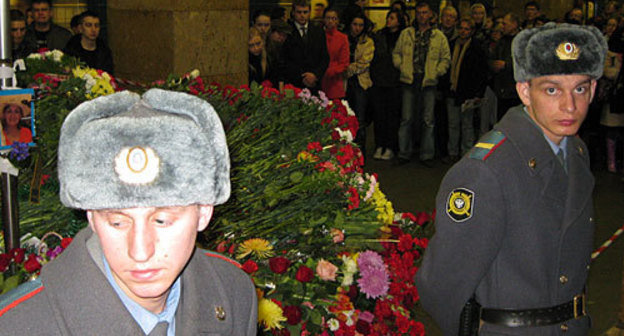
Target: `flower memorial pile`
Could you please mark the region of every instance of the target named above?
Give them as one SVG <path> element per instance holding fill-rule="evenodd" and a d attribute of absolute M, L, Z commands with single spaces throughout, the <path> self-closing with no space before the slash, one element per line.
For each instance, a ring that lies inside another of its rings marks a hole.
<path fill-rule="evenodd" d="M 424 335 L 424 327 L 418 320 L 418 294 L 413 281 L 431 229 L 432 214 L 421 213 L 417 215 L 396 213 L 381 190 L 376 174 L 363 172 L 363 157 L 358 147 L 352 142 L 358 126 L 355 116 L 345 101 L 330 100 L 321 92 L 317 96 L 289 85 L 281 92 L 266 84 L 238 87 L 207 84 L 195 71 L 186 75 L 155 82 L 149 86 L 191 93 L 209 101 L 218 113 L 225 127 L 231 159 L 231 198 L 227 203 L 216 208 L 211 226 L 199 239 L 198 244 L 238 260 L 255 283 L 259 299 L 259 315 L 260 333 L 266 335 Z M 52 230 L 69 237 L 86 225 L 83 215 L 63 208 L 57 198 L 56 158 L 59 130 L 65 116 L 82 101 L 117 90 L 114 78 L 77 63 L 23 76 L 39 88 L 40 98 L 36 103 L 40 137 L 32 161 L 39 163 L 42 176 L 50 176 L 41 188 L 41 202 L 33 205 L 27 201 L 27 187 L 21 193 L 21 230 L 38 236 Z M 64 55 L 45 55 L 25 62 L 55 62 L 56 57 L 69 64 Z M 32 185 L 33 173 L 25 169 L 19 179 Z M 135 92 L 145 88 L 132 87 Z"/>

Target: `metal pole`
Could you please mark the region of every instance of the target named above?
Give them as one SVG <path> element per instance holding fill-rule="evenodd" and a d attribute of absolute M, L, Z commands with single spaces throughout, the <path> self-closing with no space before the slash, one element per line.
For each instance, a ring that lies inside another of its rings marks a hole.
<path fill-rule="evenodd" d="M 0 178 L 0 183 L 2 199 L 2 217 L 4 233 L 5 252 L 8 252 L 10 249 L 20 247 L 19 216 L 17 194 L 18 177 L 7 173 L 1 173 Z"/>
<path fill-rule="evenodd" d="M 10 0 L 0 0 L 0 67 L 12 69 L 12 49 L 10 31 Z M 1 79 L 2 83 L 2 87 L 7 87 L 12 86 L 12 78 L 8 78 L 4 76 Z M 0 69 L 0 73 L 8 73 L 7 69 Z"/>

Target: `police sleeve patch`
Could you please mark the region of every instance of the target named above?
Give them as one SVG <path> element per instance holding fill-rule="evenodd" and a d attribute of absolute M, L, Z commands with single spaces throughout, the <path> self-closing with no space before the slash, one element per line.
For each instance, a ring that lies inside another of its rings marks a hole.
<path fill-rule="evenodd" d="M 464 188 L 456 188 L 450 192 L 446 205 L 446 213 L 453 221 L 458 222 L 463 222 L 471 218 L 473 213 L 474 203 L 474 192 L 468 189 Z"/>

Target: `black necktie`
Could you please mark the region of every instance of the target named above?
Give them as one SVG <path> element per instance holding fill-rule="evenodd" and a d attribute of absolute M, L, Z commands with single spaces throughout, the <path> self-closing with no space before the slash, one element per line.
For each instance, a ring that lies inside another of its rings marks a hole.
<path fill-rule="evenodd" d="M 168 324 L 168 322 L 159 322 L 155 327 L 149 334 L 148 336 L 167 336 Z"/>

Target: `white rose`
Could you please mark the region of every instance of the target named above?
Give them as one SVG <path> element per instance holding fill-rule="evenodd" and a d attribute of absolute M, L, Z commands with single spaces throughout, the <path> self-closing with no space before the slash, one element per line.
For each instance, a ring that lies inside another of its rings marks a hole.
<path fill-rule="evenodd" d="M 31 54 L 26 58 L 31 59 L 41 59 L 43 58 L 41 54 L 37 53 L 33 53 Z"/>
<path fill-rule="evenodd" d="M 51 53 L 51 54 L 54 61 L 59 62 L 61 61 L 63 55 L 64 55 L 62 51 L 54 49 Z"/>
<path fill-rule="evenodd" d="M 340 325 L 339 321 L 337 319 L 333 318 L 332 318 L 327 321 L 328 326 L 331 331 L 336 331 L 339 329 Z"/>

